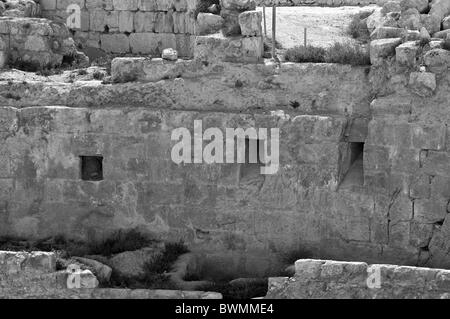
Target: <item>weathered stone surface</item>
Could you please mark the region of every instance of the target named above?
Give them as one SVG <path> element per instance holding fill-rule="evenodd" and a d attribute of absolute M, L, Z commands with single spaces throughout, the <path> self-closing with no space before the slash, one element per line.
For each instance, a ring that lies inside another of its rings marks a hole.
<path fill-rule="evenodd" d="M 450 51 L 449 51 L 442 49 L 435 49 L 428 51 L 424 56 L 424 62 L 425 64 L 429 69 L 430 70 L 435 73 L 439 73 L 446 72 L 446 71 L 450 65 Z"/>
<path fill-rule="evenodd" d="M 223 26 L 224 20 L 221 16 L 209 13 L 199 13 L 197 18 L 196 31 L 197 35 L 205 35 L 215 33 L 219 31 L 222 27 Z"/>
<path fill-rule="evenodd" d="M 196 44 L 194 50 L 194 55 L 195 59 L 203 61 L 214 61 L 237 62 L 257 63 L 262 61 L 263 53 L 263 44 L 262 37 L 231 38 L 224 38 L 208 36 L 199 36 L 196 40 Z"/>
<path fill-rule="evenodd" d="M 169 48 L 165 49 L 164 49 L 162 53 L 162 59 L 170 61 L 174 61 L 178 60 L 178 53 L 175 49 Z"/>
<path fill-rule="evenodd" d="M 98 280 L 102 283 L 108 283 L 110 279 L 112 272 L 112 268 L 106 265 L 105 265 L 98 261 L 92 259 L 79 257 L 74 257 L 75 260 L 91 268 L 92 268 L 93 272 Z"/>
<path fill-rule="evenodd" d="M 241 13 L 239 16 L 239 22 L 241 30 L 242 35 L 245 36 L 261 36 L 262 34 L 262 16 L 261 12 L 255 11 L 248 11 Z"/>
<path fill-rule="evenodd" d="M 446 17 L 445 17 L 442 22 L 442 24 L 443 30 L 447 30 L 450 29 L 450 16 Z"/>
<path fill-rule="evenodd" d="M 402 13 L 398 22 L 398 26 L 402 28 L 404 28 L 412 30 L 419 30 L 422 25 L 421 24 L 421 16 L 418 10 L 414 8 L 410 8 L 412 9 L 408 9 Z"/>
<path fill-rule="evenodd" d="M 449 271 L 440 269 L 436 269 L 377 264 L 369 265 L 365 263 L 354 263 L 325 260 L 301 260 L 296 268 L 296 276 L 291 279 L 283 277 L 269 279 L 269 290 L 266 298 L 299 299 L 307 299 L 328 298 L 339 299 L 343 298 L 372 299 L 398 298 L 402 299 L 417 298 L 427 299 L 432 298 L 441 298 L 447 294 L 449 288 L 447 284 Z M 321 276 L 301 276 L 314 268 L 322 269 Z M 376 278 L 377 274 L 381 278 Z"/>
<path fill-rule="evenodd" d="M 382 11 L 383 15 L 384 14 L 392 12 L 399 12 L 402 10 L 399 2 L 395 1 L 387 1 L 387 2 L 383 4 Z"/>
<path fill-rule="evenodd" d="M 405 11 L 411 8 L 413 8 L 417 9 L 421 13 L 427 10 L 428 10 L 428 0 L 401 0 L 400 3 L 400 7 L 402 11 Z"/>
<path fill-rule="evenodd" d="M 138 250 L 129 252 L 125 252 L 115 255 L 107 261 L 109 265 L 113 270 L 115 272 L 117 272 L 124 276 L 132 277 L 139 276 L 144 274 L 144 267 L 145 263 L 150 261 L 154 258 L 161 253 L 164 247 L 160 245 L 158 246 L 145 248 Z"/>
<path fill-rule="evenodd" d="M 377 28 L 371 33 L 370 38 L 373 40 L 377 39 L 394 38 L 401 38 L 405 36 L 406 36 L 406 30 L 402 28 L 390 27 L 380 27 L 378 28 Z"/>
<path fill-rule="evenodd" d="M 372 65 L 377 65 L 382 64 L 383 60 L 395 54 L 395 48 L 402 43 L 401 38 L 394 38 L 390 39 L 383 39 L 375 40 L 371 41 L 370 46 L 370 59 Z"/>
<path fill-rule="evenodd" d="M 413 41 L 409 41 L 402 44 L 397 47 L 396 48 L 396 61 L 401 64 L 407 66 L 412 67 L 416 64 L 416 60 L 418 55 L 419 47 L 418 43 Z"/>
<path fill-rule="evenodd" d="M 221 0 L 221 7 L 224 9 L 230 10 L 243 12 L 244 11 L 255 10 L 256 8 L 256 4 L 254 0 Z"/>

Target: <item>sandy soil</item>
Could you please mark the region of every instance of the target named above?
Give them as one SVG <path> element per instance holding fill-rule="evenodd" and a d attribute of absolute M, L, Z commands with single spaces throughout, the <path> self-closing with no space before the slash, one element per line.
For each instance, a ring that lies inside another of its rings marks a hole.
<path fill-rule="evenodd" d="M 302 45 L 304 41 L 304 28 L 307 27 L 307 43 L 312 45 L 321 46 L 328 46 L 334 42 L 353 41 L 346 33 L 346 28 L 350 22 L 353 15 L 361 11 L 373 10 L 376 6 L 356 7 L 347 6 L 345 7 L 281 7 L 277 8 L 277 40 L 282 44 L 284 48 L 289 48 L 298 45 Z M 271 37 L 272 15 L 272 8 L 266 8 L 266 18 L 267 30 L 269 37 Z M 256 10 L 262 11 L 262 7 Z"/>

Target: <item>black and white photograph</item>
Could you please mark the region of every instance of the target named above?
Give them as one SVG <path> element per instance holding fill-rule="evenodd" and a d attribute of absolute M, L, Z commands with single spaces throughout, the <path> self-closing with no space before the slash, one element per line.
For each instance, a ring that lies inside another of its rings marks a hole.
<path fill-rule="evenodd" d="M 450 177 L 450 0 L 0 0 L 0 299 L 95 300 L 137 300 L 160 309 L 161 317 L 190 318 L 226 317 L 288 318 L 287 309 L 311 299 L 450 299 Z"/>

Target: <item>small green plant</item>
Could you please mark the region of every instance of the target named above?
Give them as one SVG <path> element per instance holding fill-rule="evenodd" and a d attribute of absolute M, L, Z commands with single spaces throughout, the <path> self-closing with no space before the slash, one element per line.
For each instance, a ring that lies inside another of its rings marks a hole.
<path fill-rule="evenodd" d="M 419 44 L 421 48 L 422 47 L 423 48 L 424 47 L 430 43 L 431 39 L 429 38 L 422 37 L 420 40 Z"/>
<path fill-rule="evenodd" d="M 370 57 L 369 52 L 358 44 L 348 43 L 335 43 L 326 50 L 325 58 L 325 62 L 330 63 L 349 64 L 355 66 L 370 65 Z"/>
<path fill-rule="evenodd" d="M 289 62 L 306 63 L 304 62 L 321 63 L 325 62 L 325 55 L 326 51 L 324 48 L 309 45 L 305 46 L 297 46 L 293 48 L 288 49 L 285 54 L 285 60 Z"/>
<path fill-rule="evenodd" d="M 123 252 L 128 251 L 132 251 L 140 249 L 147 246 L 156 240 L 148 236 L 143 234 L 134 228 L 130 230 L 120 230 L 116 231 L 109 236 L 105 239 L 94 243 L 90 245 L 90 254 L 96 254 L 105 256 L 109 256 Z"/>
<path fill-rule="evenodd" d="M 353 15 L 350 23 L 347 28 L 347 32 L 352 38 L 360 40 L 362 42 L 368 42 L 370 38 L 370 35 L 367 26 L 366 22 L 364 20 L 373 12 L 368 11 L 364 11 L 357 14 Z"/>

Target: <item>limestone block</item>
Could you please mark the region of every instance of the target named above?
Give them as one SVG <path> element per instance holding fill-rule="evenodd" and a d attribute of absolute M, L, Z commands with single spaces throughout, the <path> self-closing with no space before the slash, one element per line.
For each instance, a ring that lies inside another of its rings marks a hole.
<path fill-rule="evenodd" d="M 261 36 L 262 34 L 262 13 L 257 11 L 248 11 L 241 13 L 239 16 L 239 22 L 241 30 L 241 34 L 244 36 Z"/>
<path fill-rule="evenodd" d="M 417 42 L 413 41 L 409 41 L 402 44 L 397 47 L 396 48 L 396 61 L 400 64 L 410 67 L 412 67 L 417 64 L 416 63 L 417 55 L 419 50 L 419 46 Z"/>
<path fill-rule="evenodd" d="M 183 34 L 187 33 L 186 30 L 186 23 L 185 19 L 187 15 L 183 12 L 174 12 L 173 15 L 174 29 L 174 33 L 179 34 Z"/>
<path fill-rule="evenodd" d="M 159 56 L 161 54 L 162 50 L 160 43 L 161 36 L 159 34 L 151 33 L 132 33 L 130 36 L 130 47 L 132 53 L 145 54 L 150 54 L 155 56 Z"/>
<path fill-rule="evenodd" d="M 222 27 L 224 22 L 224 20 L 221 16 L 212 14 L 210 13 L 199 13 L 197 17 L 196 26 L 196 34 L 199 35 L 205 35 L 215 33 L 219 31 Z"/>
<path fill-rule="evenodd" d="M 100 37 L 101 45 L 101 49 L 107 52 L 116 53 L 125 53 L 130 52 L 130 40 L 128 36 L 124 34 L 101 34 Z"/>
<path fill-rule="evenodd" d="M 178 60 L 178 53 L 175 49 L 169 48 L 165 49 L 163 49 L 162 54 L 162 59 L 170 61 L 174 61 Z"/>
<path fill-rule="evenodd" d="M 120 11 L 119 14 L 119 31 L 122 32 L 133 32 L 134 26 L 134 13 L 130 11 Z"/>
<path fill-rule="evenodd" d="M 173 33 L 174 31 L 174 23 L 173 16 L 172 12 L 157 12 L 156 15 L 155 28 L 155 32 L 158 33 Z"/>
<path fill-rule="evenodd" d="M 385 3 L 382 8 L 382 13 L 384 14 L 392 12 L 400 12 L 401 10 L 401 8 L 399 2 L 395 1 L 389 1 Z"/>
<path fill-rule="evenodd" d="M 412 72 L 410 75 L 409 85 L 413 92 L 421 96 L 429 96 L 433 94 L 436 88 L 436 77 L 434 73 L 426 72 Z"/>
<path fill-rule="evenodd" d="M 413 8 L 417 9 L 421 13 L 426 11 L 427 9 L 428 11 L 428 0 L 403 0 L 401 1 L 400 2 L 400 6 L 402 11 L 405 11 L 409 9 Z"/>
<path fill-rule="evenodd" d="M 119 12 L 115 11 L 96 10 L 92 10 L 90 13 L 90 27 L 91 31 L 105 32 L 106 25 L 110 29 L 119 29 Z"/>
<path fill-rule="evenodd" d="M 139 0 L 138 7 L 139 7 L 139 11 L 157 11 L 157 0 Z"/>
<path fill-rule="evenodd" d="M 85 7 L 86 5 L 86 9 L 90 10 L 94 10 L 101 9 L 111 11 L 113 10 L 113 0 L 86 0 Z"/>
<path fill-rule="evenodd" d="M 442 28 L 443 30 L 447 30 L 450 29 L 450 16 L 448 16 L 444 18 L 442 22 Z"/>
<path fill-rule="evenodd" d="M 447 16 L 450 15 L 450 1 L 446 0 L 432 0 L 431 4 L 431 8 L 429 14 L 435 16 L 441 21 Z"/>
<path fill-rule="evenodd" d="M 155 25 L 156 19 L 156 13 L 152 12 L 136 12 L 135 16 L 134 17 L 134 28 L 136 33 L 149 32 L 154 32 Z"/>
<path fill-rule="evenodd" d="M 446 72 L 448 69 L 450 65 L 450 51 L 442 49 L 435 49 L 428 51 L 424 56 L 424 62 L 431 72 L 438 73 Z"/>
<path fill-rule="evenodd" d="M 188 10 L 187 0 L 173 0 L 173 7 L 174 7 L 176 11 L 180 12 L 184 12 Z"/>
<path fill-rule="evenodd" d="M 0 69 L 2 69 L 6 67 L 8 62 L 8 52 L 3 50 L 0 50 Z"/>
<path fill-rule="evenodd" d="M 434 38 L 438 38 L 445 39 L 450 35 L 450 29 L 446 29 L 448 30 L 443 30 L 435 33 L 433 36 Z"/>
<path fill-rule="evenodd" d="M 402 28 L 390 27 L 380 27 L 378 28 L 377 28 L 371 33 L 370 38 L 373 40 L 377 39 L 392 38 L 401 38 L 405 36 L 407 31 L 406 30 Z"/>
<path fill-rule="evenodd" d="M 426 199 L 420 199 L 415 201 L 414 210 L 414 219 L 420 222 L 427 223 L 435 223 L 444 220 L 445 218 L 447 208 L 447 204 L 444 200 L 440 201 L 434 199 L 430 200 Z"/>
<path fill-rule="evenodd" d="M 174 5 L 174 0 L 158 0 L 156 1 L 157 7 L 157 11 L 169 11 L 173 9 Z"/>
<path fill-rule="evenodd" d="M 138 9 L 138 0 L 113 0 L 113 4 L 114 10 L 125 11 L 137 11 Z"/>
<path fill-rule="evenodd" d="M 398 22 L 399 27 L 408 29 L 413 30 L 419 30 L 421 26 L 421 16 L 418 10 L 414 8 L 410 8 L 412 9 L 407 9 L 406 11 L 402 12 L 401 16 Z"/>
<path fill-rule="evenodd" d="M 394 38 L 390 39 L 383 39 L 375 40 L 371 41 L 370 46 L 370 59 L 372 65 L 377 65 L 382 64 L 383 60 L 395 54 L 395 48 L 402 43 L 401 38 Z"/>
<path fill-rule="evenodd" d="M 243 12 L 243 11 L 254 10 L 256 9 L 256 4 L 254 0 L 221 0 L 221 5 L 222 9 Z"/>
<path fill-rule="evenodd" d="M 44 10 L 56 10 L 57 8 L 57 0 L 41 0 L 40 3 L 41 9 Z"/>
<path fill-rule="evenodd" d="M 427 29 L 427 30 L 430 34 L 434 34 L 434 33 L 439 31 L 441 26 L 441 21 L 435 16 L 427 14 L 421 14 L 420 17 L 420 24 Z"/>

